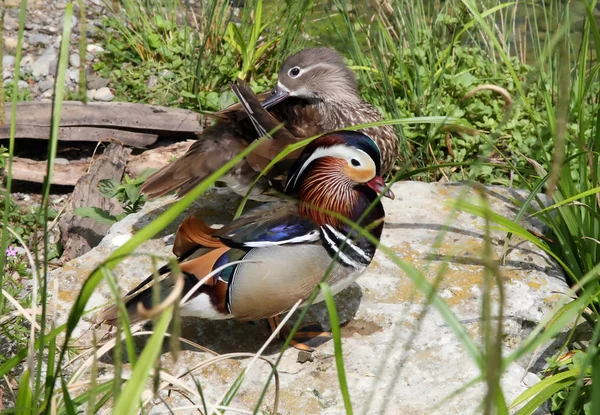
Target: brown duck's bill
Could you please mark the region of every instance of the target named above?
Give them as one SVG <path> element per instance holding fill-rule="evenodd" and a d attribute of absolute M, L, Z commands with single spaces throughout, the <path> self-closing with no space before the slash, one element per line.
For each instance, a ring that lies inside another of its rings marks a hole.
<path fill-rule="evenodd" d="M 386 190 L 387 185 L 382 177 L 376 176 L 365 184 L 379 194 L 383 194 L 384 197 L 387 197 L 393 200 L 395 197 L 394 193 L 389 189 Z"/>
<path fill-rule="evenodd" d="M 270 96 L 265 99 L 262 103 L 263 108 L 267 109 L 280 102 L 287 98 L 290 94 L 290 92 L 282 87 L 278 84 L 272 91 Z"/>

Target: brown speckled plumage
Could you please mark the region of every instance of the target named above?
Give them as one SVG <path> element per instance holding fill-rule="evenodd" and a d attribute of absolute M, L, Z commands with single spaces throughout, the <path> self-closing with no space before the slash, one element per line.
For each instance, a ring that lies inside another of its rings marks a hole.
<path fill-rule="evenodd" d="M 358 94 L 355 74 L 345 65 L 342 56 L 336 51 L 326 48 L 309 48 L 289 57 L 284 63 L 279 73 L 277 86 L 271 96 L 264 95 L 259 97 L 275 118 L 284 124 L 286 129 L 298 140 L 326 132 L 383 119 L 380 114 L 371 104 L 362 100 Z M 141 191 L 153 198 L 176 190 L 180 196 L 186 193 L 237 154 L 259 136 L 239 103 L 226 109 L 215 114 L 216 124 L 206 129 L 185 155 L 157 172 L 146 181 Z M 360 131 L 373 139 L 381 149 L 382 175 L 390 171 L 398 157 L 398 139 L 392 126 L 366 128 Z M 237 193 L 244 194 L 257 176 L 257 167 L 245 160 L 221 179 Z M 250 197 L 257 200 L 270 200 L 264 193 L 271 185 L 264 177 L 254 189 Z M 291 74 L 298 68 L 302 73 L 294 78 Z M 283 89 L 283 98 L 272 100 Z M 266 104 L 270 99 L 274 103 Z"/>

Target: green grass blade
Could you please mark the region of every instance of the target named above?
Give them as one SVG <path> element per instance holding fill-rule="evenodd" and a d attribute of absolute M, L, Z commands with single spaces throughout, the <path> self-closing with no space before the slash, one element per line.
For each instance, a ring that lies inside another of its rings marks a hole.
<path fill-rule="evenodd" d="M 571 203 L 579 200 L 588 196 L 600 193 L 600 187 L 596 187 L 577 194 L 554 204 L 546 208 L 539 210 L 530 216 L 536 216 L 550 211 Z"/>
<path fill-rule="evenodd" d="M 74 403 L 71 397 L 65 380 L 64 377 L 61 377 L 62 393 L 62 397 L 64 402 L 65 410 L 67 415 L 76 415 L 77 413 Z"/>
<path fill-rule="evenodd" d="M 546 389 L 550 386 L 555 384 L 564 382 L 565 379 L 576 378 L 580 370 L 572 369 L 567 371 L 557 374 L 542 380 L 534 385 L 530 387 L 518 396 L 511 404 L 511 408 L 518 406 L 544 391 Z"/>
<path fill-rule="evenodd" d="M 592 407 L 592 413 L 600 413 L 600 356 L 598 356 L 598 351 L 597 347 L 594 347 L 595 351 L 595 356 L 592 362 L 592 399 L 591 403 Z"/>
<path fill-rule="evenodd" d="M 25 415 L 29 414 L 34 415 L 36 412 L 36 408 L 34 408 L 33 397 L 33 392 L 31 386 L 31 381 L 30 374 L 29 370 L 25 370 L 22 375 L 19 383 L 19 387 L 16 399 L 16 403 L 15 407 L 19 414 L 20 415 Z"/>
<path fill-rule="evenodd" d="M 114 406 L 113 413 L 127 415 L 132 415 L 138 412 L 140 400 L 145 387 L 148 376 L 156 361 L 162 349 L 163 341 L 165 334 L 172 316 L 172 305 L 165 312 L 161 314 L 153 329 L 153 333 L 141 354 L 137 364 L 130 378 L 125 384 L 123 391 Z"/>
<path fill-rule="evenodd" d="M 351 401 L 345 372 L 339 321 L 334 299 L 330 287 L 327 282 L 323 282 L 319 286 L 324 297 L 328 312 L 334 344 L 334 348 L 336 364 L 340 386 L 340 390 L 343 398 L 346 414 L 352 415 L 353 413 Z"/>
<path fill-rule="evenodd" d="M 549 399 L 556 393 L 564 389 L 571 384 L 571 381 L 563 381 L 548 386 L 539 393 L 532 398 L 527 404 L 516 413 L 516 415 L 531 415 L 537 409 L 545 402 Z"/>

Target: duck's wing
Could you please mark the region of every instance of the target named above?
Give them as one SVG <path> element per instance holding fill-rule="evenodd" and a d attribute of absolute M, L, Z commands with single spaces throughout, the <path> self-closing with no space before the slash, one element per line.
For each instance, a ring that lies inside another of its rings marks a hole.
<path fill-rule="evenodd" d="M 313 243 L 319 241 L 320 237 L 319 227 L 315 222 L 298 214 L 298 208 L 296 204 L 290 201 L 279 201 L 260 206 L 246 213 L 238 219 L 214 232 L 213 237 L 218 239 L 228 246 L 238 248 L 256 248 L 279 245 L 306 243 Z"/>
<path fill-rule="evenodd" d="M 260 171 L 267 167 L 270 162 L 289 145 L 297 143 L 299 138 L 290 133 L 286 128 L 284 123 L 280 121 L 261 105 L 261 100 L 244 81 L 238 79 L 236 83 L 229 85 L 239 100 L 239 104 L 243 109 L 259 137 L 268 137 L 268 140 L 263 140 L 255 150 L 245 158 L 255 170 Z M 286 173 L 292 162 L 301 154 L 301 148 L 285 156 L 277 165 L 274 171 L 269 173 L 269 177 L 275 177 Z"/>

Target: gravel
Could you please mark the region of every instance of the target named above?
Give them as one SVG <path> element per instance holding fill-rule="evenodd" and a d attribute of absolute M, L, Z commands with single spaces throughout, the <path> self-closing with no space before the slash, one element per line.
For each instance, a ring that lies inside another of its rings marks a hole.
<path fill-rule="evenodd" d="M 31 98 L 35 100 L 48 99 L 52 97 L 61 40 L 64 10 L 68 2 L 64 0 L 28 0 L 27 15 L 22 53 L 19 88 L 29 88 Z M 72 32 L 70 39 L 69 61 L 66 74 L 65 85 L 70 92 L 76 93 L 79 86 L 80 66 L 84 65 L 88 80 L 94 90 L 88 93 L 88 98 L 94 97 L 99 89 L 98 98 L 107 101 L 114 99 L 114 95 L 107 80 L 94 73 L 92 64 L 101 60 L 104 49 L 101 45 L 94 43 L 93 35 L 97 34 L 101 26 L 98 22 L 100 17 L 107 13 L 102 0 L 83 0 L 86 16 L 87 49 L 85 58 L 79 54 L 79 41 L 81 30 L 79 11 L 75 10 L 76 14 L 71 17 Z M 2 81 L 9 84 L 14 80 L 15 54 L 17 46 L 19 19 L 19 8 L 20 0 L 5 0 L 6 10 L 3 28 L 4 48 Z"/>

